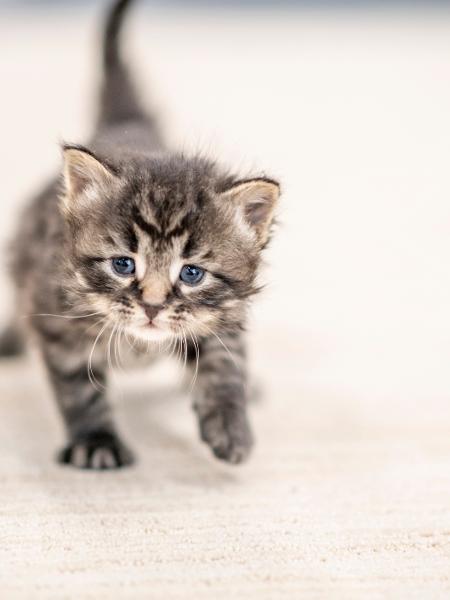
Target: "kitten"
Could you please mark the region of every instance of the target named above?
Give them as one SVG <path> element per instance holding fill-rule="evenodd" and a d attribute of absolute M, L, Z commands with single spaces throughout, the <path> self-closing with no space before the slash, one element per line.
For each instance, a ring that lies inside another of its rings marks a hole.
<path fill-rule="evenodd" d="M 142 110 L 119 54 L 118 41 L 123 15 L 132 0 L 119 0 L 113 6 L 106 25 L 104 44 L 104 78 L 98 123 L 88 147 L 71 144 L 63 146 L 64 164 L 62 177 L 51 182 L 24 213 L 13 249 L 12 274 L 17 288 L 19 311 L 29 316 L 27 328 L 37 342 L 67 430 L 68 444 L 59 454 L 59 461 L 82 468 L 110 469 L 130 464 L 134 457 L 118 435 L 106 397 L 107 374 L 115 348 L 124 353 L 131 340 L 131 361 L 148 360 L 150 347 L 155 355 L 162 344 L 168 350 L 178 343 L 195 375 L 194 400 L 201 436 L 217 457 L 236 464 L 247 458 L 253 441 L 246 413 L 246 370 L 243 334 L 249 301 L 258 289 L 255 283 L 262 249 L 266 246 L 280 186 L 269 178 L 238 179 L 209 160 L 166 151 L 156 120 Z M 4 354 L 20 350 L 19 339 L 9 331 L 2 341 Z"/>

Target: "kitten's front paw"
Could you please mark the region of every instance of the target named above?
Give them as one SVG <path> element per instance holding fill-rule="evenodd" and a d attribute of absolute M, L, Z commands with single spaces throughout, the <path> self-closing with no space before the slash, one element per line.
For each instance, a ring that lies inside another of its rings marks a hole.
<path fill-rule="evenodd" d="M 83 469 L 94 469 L 99 470 L 114 469 L 126 466 L 132 464 L 134 461 L 132 453 L 121 441 L 118 436 L 112 433 L 103 431 L 92 431 L 76 438 L 72 441 L 59 453 L 58 460 L 61 464 L 66 464 Z"/>
<path fill-rule="evenodd" d="M 215 456 L 218 458 L 234 464 L 242 463 L 248 458 L 253 444 L 253 438 L 245 412 L 241 409 L 231 406 L 226 407 L 222 407 L 200 418 L 199 422 L 200 426 L 201 439 L 210 446 Z"/>

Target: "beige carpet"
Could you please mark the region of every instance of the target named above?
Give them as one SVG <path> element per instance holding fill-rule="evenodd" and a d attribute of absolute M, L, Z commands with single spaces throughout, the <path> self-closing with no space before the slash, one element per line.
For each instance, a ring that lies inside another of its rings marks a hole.
<path fill-rule="evenodd" d="M 7 599 L 129 599 L 428 598 L 450 598 L 450 178 L 450 13 L 444 11 L 387 13 L 280 13 L 259 16 L 143 11 L 136 16 L 130 54 L 136 57 L 146 92 L 160 109 L 174 143 L 205 149 L 245 167 L 263 168 L 281 179 L 285 190 L 278 238 L 269 256 L 268 288 L 255 307 L 251 341 L 256 394 L 251 411 L 258 442 L 252 461 L 237 469 L 215 462 L 197 439 L 194 420 L 173 366 L 165 365 L 150 373 L 116 378 L 113 397 L 121 427 L 141 460 L 135 468 L 119 473 L 82 473 L 57 467 L 51 457 L 64 438 L 45 381 L 34 359 L 0 363 L 0 597 Z M 0 27 L 2 239 L 6 239 L 20 204 L 58 163 L 57 139 L 81 140 L 87 131 L 93 61 L 91 52 L 96 14 L 79 13 L 1 14 Z M 2 278 L 2 307 L 6 316 L 12 298 Z"/>

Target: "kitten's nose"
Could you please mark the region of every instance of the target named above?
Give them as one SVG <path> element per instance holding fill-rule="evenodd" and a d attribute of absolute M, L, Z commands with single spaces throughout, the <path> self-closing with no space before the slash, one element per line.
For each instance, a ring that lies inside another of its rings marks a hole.
<path fill-rule="evenodd" d="M 157 315 L 163 307 L 162 305 L 157 305 L 145 304 L 144 306 L 144 310 L 149 320 L 152 321 Z"/>

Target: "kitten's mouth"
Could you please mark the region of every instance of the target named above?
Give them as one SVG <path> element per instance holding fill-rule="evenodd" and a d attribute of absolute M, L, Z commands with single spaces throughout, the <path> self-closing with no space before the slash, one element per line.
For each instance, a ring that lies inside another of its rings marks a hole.
<path fill-rule="evenodd" d="M 153 321 L 148 321 L 145 323 L 137 324 L 131 327 L 130 331 L 137 337 L 144 340 L 148 341 L 152 341 L 159 342 L 171 337 L 172 332 L 165 327 Z"/>
<path fill-rule="evenodd" d="M 163 321 L 157 319 L 155 320 L 150 320 L 142 326 L 141 326 L 144 331 L 152 336 L 154 335 L 159 336 L 159 335 L 166 336 L 171 334 L 171 328 Z"/>
<path fill-rule="evenodd" d="M 161 326 L 161 323 L 156 323 L 152 320 L 143 325 L 144 330 L 150 330 L 155 332 L 167 333 L 167 328 L 163 326 Z"/>

